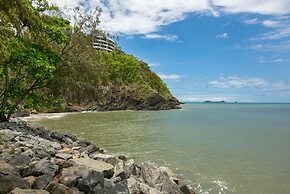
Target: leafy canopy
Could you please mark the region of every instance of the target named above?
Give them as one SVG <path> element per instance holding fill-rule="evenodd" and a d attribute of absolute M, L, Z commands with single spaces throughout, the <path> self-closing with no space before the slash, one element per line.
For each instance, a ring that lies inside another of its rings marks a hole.
<path fill-rule="evenodd" d="M 68 42 L 67 32 L 70 28 L 69 21 L 63 19 L 49 14 L 53 11 L 57 11 L 57 7 L 50 6 L 46 0 L 0 0 L 0 84 L 0 121 L 7 121 L 24 100 L 34 96 L 38 89 L 44 87 L 47 82 L 52 78 L 61 60 L 61 55 L 58 48 Z"/>

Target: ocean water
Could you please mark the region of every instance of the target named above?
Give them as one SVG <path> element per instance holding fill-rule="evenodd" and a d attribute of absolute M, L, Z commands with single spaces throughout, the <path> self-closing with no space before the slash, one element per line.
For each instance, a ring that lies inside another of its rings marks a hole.
<path fill-rule="evenodd" d="M 53 130 L 72 133 L 81 138 L 94 142 L 99 146 L 107 149 L 109 153 L 124 154 L 140 162 L 145 161 L 150 161 L 170 167 L 181 179 L 189 183 L 199 193 L 205 194 L 234 193 L 261 194 L 285 194 L 290 193 L 290 104 L 184 104 L 182 110 L 176 110 L 153 112 L 120 111 L 116 112 L 98 112 L 71 114 L 60 117 L 56 116 L 30 119 L 33 124 L 47 127 Z"/>

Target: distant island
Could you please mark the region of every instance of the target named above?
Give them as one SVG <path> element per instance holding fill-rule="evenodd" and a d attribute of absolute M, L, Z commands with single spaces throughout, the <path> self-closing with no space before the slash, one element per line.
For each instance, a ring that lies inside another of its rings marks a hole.
<path fill-rule="evenodd" d="M 202 102 L 204 103 L 227 103 L 224 101 L 212 101 L 207 100 L 207 101 Z"/>

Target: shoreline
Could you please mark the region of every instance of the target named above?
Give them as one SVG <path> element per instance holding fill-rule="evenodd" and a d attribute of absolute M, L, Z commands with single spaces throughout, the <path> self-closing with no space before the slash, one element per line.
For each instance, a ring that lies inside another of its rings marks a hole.
<path fill-rule="evenodd" d="M 43 113 L 29 114 L 29 116 L 15 117 L 16 118 L 29 123 L 29 122 L 33 120 L 48 119 L 55 119 L 63 117 L 67 115 L 75 114 L 92 113 L 104 113 L 121 112 L 135 112 L 133 111 L 142 112 L 153 112 L 149 110 L 111 110 L 109 111 L 89 111 L 71 112 L 61 112 Z M 181 111 L 184 109 L 181 107 L 178 109 L 160 110 L 158 111 Z"/>
<path fill-rule="evenodd" d="M 181 183 L 170 169 L 166 167 L 160 167 L 153 163 L 145 162 L 141 164 L 137 164 L 133 159 L 129 159 L 125 156 L 120 156 L 108 155 L 104 150 L 89 142 L 80 139 L 68 133 L 64 134 L 32 126 L 22 118 L 15 118 L 10 122 L 0 123 L 0 134 L 2 139 L 2 146 L 0 142 L 0 193 L 28 193 L 28 190 L 34 189 L 32 193 L 129 193 L 165 193 L 185 193 L 193 194 L 194 192 L 190 187 Z M 66 115 L 61 112 L 57 117 Z M 22 191 L 16 189 L 16 188 L 25 189 Z M 52 115 L 50 113 L 45 116 Z M 86 172 L 85 176 L 83 172 Z"/>

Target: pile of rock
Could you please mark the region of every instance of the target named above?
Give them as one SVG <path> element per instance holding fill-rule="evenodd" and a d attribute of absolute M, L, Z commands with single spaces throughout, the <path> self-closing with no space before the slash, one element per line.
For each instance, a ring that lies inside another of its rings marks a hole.
<path fill-rule="evenodd" d="M 31 127 L 24 122 L 12 122 L 0 123 L 0 135 L 3 139 L 0 145 L 0 194 L 4 193 L 23 194 L 45 194 L 49 193 L 56 194 L 69 194 L 90 193 L 111 194 L 118 193 L 122 194 L 137 193 L 147 193 L 151 194 L 168 193 L 186 193 L 190 194 L 194 193 L 188 186 L 184 185 L 180 186 L 179 181 L 169 169 L 165 167 L 159 167 L 154 164 L 146 162 L 140 165 L 136 164 L 133 159 L 128 159 L 124 156 L 117 157 L 105 154 L 103 150 L 87 141 L 79 140 L 76 137 L 69 134 L 62 134 L 55 132 L 51 132 L 44 129 Z"/>

